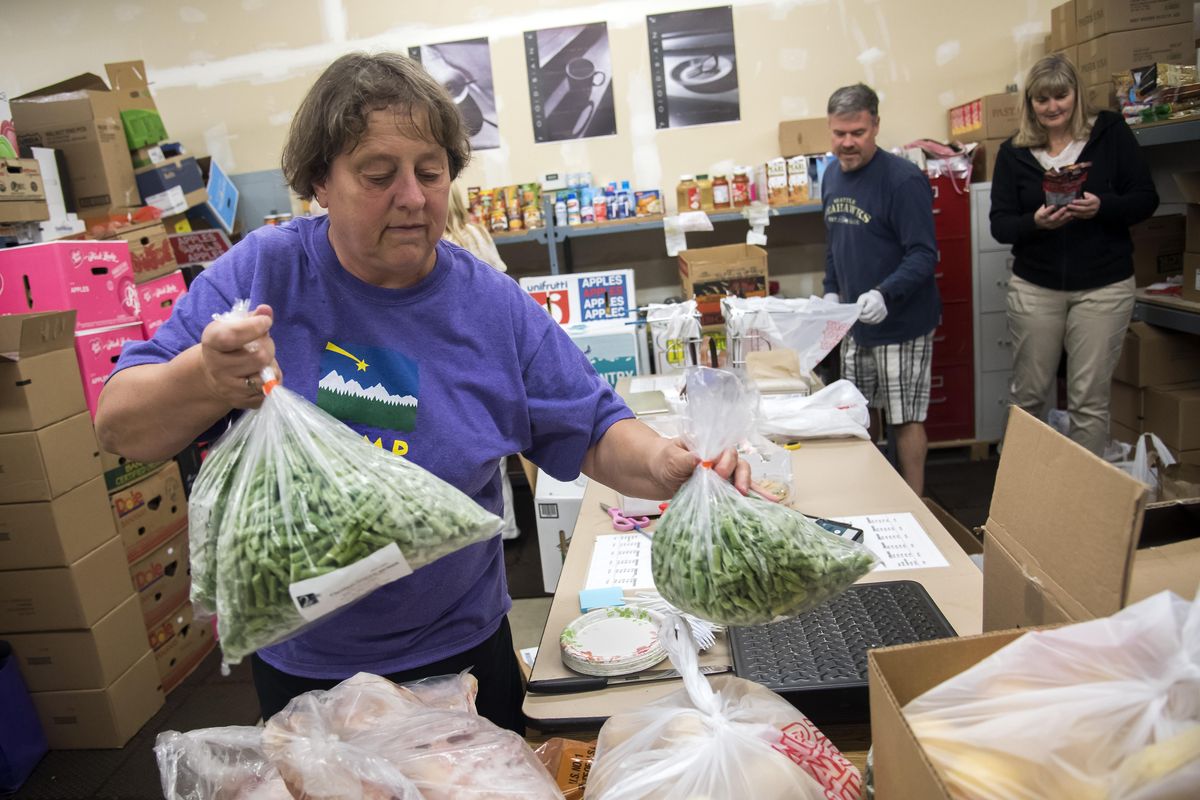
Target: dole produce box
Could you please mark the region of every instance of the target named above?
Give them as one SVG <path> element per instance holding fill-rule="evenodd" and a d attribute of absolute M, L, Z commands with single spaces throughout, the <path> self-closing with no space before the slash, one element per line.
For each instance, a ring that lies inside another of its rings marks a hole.
<path fill-rule="evenodd" d="M 521 278 L 520 284 L 551 316 L 559 325 L 566 326 L 588 323 L 636 319 L 635 287 L 633 269 L 625 269 L 602 272 L 574 273 L 552 276 Z"/>
<path fill-rule="evenodd" d="M 5 249 L 0 249 L 0 315 L 76 309 L 76 330 L 80 331 L 137 322 L 137 302 L 128 243 L 124 241 L 93 241 L 65 240 Z"/>

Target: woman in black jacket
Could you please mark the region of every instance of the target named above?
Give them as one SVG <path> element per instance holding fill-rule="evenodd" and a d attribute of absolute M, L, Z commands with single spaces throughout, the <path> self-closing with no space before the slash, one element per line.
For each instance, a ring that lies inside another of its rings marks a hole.
<path fill-rule="evenodd" d="M 1099 455 L 1108 442 L 1110 384 L 1135 300 L 1130 226 L 1151 216 L 1159 204 L 1157 193 L 1135 137 L 1119 115 L 1104 110 L 1092 117 L 1079 90 L 1078 72 L 1066 57 L 1050 55 L 1037 62 L 1026 77 L 1019 132 L 1001 146 L 994 169 L 990 217 L 992 235 L 1000 242 L 1012 244 L 1015 258 L 1007 299 L 1009 325 L 1014 344 L 1013 403 L 1041 418 L 1046 397 L 1051 393 L 1064 346 L 1067 354 L 1068 406 L 1071 438 Z M 1066 206 L 1048 206 L 1041 179 L 1049 168 L 1090 161 L 1081 194 Z"/>

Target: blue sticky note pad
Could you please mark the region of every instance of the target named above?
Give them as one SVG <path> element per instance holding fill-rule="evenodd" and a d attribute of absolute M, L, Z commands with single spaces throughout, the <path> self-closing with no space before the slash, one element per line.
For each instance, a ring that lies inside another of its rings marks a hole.
<path fill-rule="evenodd" d="M 585 613 L 594 609 L 607 607 L 624 606 L 623 589 L 618 586 L 610 586 L 583 590 L 579 594 L 579 600 L 581 611 Z"/>

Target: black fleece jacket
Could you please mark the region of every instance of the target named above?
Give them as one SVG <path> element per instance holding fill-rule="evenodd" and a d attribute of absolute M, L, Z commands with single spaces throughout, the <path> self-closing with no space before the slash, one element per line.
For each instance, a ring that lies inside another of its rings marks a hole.
<path fill-rule="evenodd" d="M 1073 220 L 1054 230 L 1041 230 L 1034 225 L 1034 213 L 1046 200 L 1041 181 L 1045 171 L 1028 148 L 1014 146 L 1011 139 L 1002 144 L 995 164 L 991 195 L 990 225 L 995 240 L 1013 245 L 1015 275 L 1044 288 L 1074 291 L 1095 288 L 1126 279 L 1133 274 L 1132 245 L 1128 227 L 1151 216 L 1160 202 L 1152 178 L 1135 137 L 1121 117 L 1113 112 L 1101 111 L 1078 161 L 1091 163 L 1083 190 L 1097 196 L 1101 202 L 1097 215 L 1089 220 Z"/>

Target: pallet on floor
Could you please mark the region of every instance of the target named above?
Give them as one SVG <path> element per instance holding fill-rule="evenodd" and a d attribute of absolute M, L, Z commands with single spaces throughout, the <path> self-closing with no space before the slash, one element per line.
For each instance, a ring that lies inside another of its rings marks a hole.
<path fill-rule="evenodd" d="M 996 442 L 985 440 L 963 439 L 929 442 L 928 446 L 930 450 L 964 449 L 968 451 L 969 461 L 982 461 L 990 457 L 991 448 Z"/>

